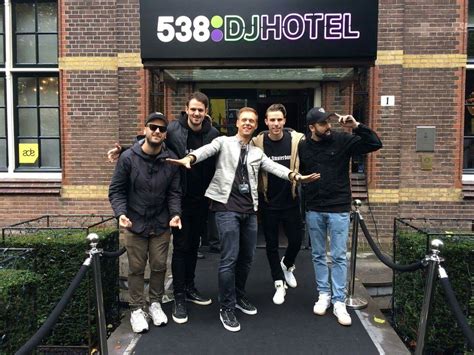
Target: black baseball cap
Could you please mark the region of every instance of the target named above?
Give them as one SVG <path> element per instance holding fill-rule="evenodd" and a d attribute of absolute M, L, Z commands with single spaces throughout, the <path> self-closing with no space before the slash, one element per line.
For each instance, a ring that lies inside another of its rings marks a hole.
<path fill-rule="evenodd" d="M 149 114 L 145 121 L 145 125 L 146 125 L 151 121 L 156 120 L 154 119 L 159 119 L 163 121 L 166 125 L 168 125 L 168 121 L 164 114 L 160 112 L 154 112 L 150 114 Z"/>
<path fill-rule="evenodd" d="M 307 125 L 313 125 L 313 124 L 328 120 L 328 118 L 331 116 L 336 114 L 331 112 L 327 112 L 321 107 L 314 107 L 307 112 L 306 119 Z"/>

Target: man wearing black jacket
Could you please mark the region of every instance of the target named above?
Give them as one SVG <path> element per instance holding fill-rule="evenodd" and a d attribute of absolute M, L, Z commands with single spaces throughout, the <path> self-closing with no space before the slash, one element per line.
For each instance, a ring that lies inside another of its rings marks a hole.
<path fill-rule="evenodd" d="M 185 300 L 201 305 L 210 305 L 212 300 L 201 295 L 196 288 L 194 282 L 197 255 L 200 239 L 205 234 L 208 215 L 208 200 L 204 194 L 213 176 L 215 169 L 215 159 L 211 158 L 195 165 L 193 170 L 181 169 L 181 184 L 183 193 L 182 208 L 182 221 L 183 229 L 173 229 L 173 248 L 172 265 L 174 296 L 175 300 L 172 313 L 173 320 L 177 323 L 184 323 L 188 321 L 188 314 Z M 210 142 L 219 135 L 218 130 L 212 126 L 208 112 L 209 100 L 207 96 L 200 92 L 194 92 L 189 97 L 185 108 L 180 117 L 169 124 L 166 139 L 167 146 L 176 153 L 178 157 L 182 158 L 193 151 Z M 116 148 L 109 150 L 108 155 L 109 161 L 115 161 L 122 148 L 116 144 Z"/>
<path fill-rule="evenodd" d="M 166 137 L 166 133 L 168 121 L 162 113 L 151 113 L 146 120 L 144 132 L 146 139 L 142 142 L 137 142 L 121 156 L 116 166 L 109 189 L 109 199 L 116 218 L 118 218 L 120 227 L 125 229 L 125 237 L 129 267 L 128 282 L 130 305 L 132 311 L 130 320 L 133 331 L 139 333 L 148 329 L 147 315 L 144 311 L 145 304 L 144 287 L 144 273 L 148 258 L 150 265 L 150 279 L 149 294 L 150 302 L 149 313 L 156 326 L 166 324 L 168 320 L 161 307 L 161 302 L 164 291 L 164 282 L 166 270 L 166 262 L 170 237 L 170 227 L 176 227 L 181 228 L 181 191 L 179 169 L 164 163 L 166 158 L 177 157 L 174 153 L 169 150 L 163 142 Z"/>
<path fill-rule="evenodd" d="M 366 126 L 358 122 L 350 115 L 342 116 L 332 113 L 327 113 L 323 108 L 315 107 L 308 112 L 306 118 L 310 133 L 308 137 L 299 143 L 300 173 L 316 172 L 320 173 L 320 179 L 303 187 L 306 213 L 306 223 L 312 246 L 312 257 L 319 297 L 313 308 L 313 312 L 318 315 L 324 315 L 332 302 L 333 306 L 333 312 L 340 324 L 347 326 L 351 324 L 351 318 L 346 309 L 345 302 L 345 294 L 347 274 L 347 263 L 346 256 L 350 217 L 351 202 L 352 198 L 351 193 L 349 165 L 352 156 L 369 153 L 381 148 L 382 144 L 376 133 Z M 352 129 L 354 134 L 343 132 L 331 132 L 330 118 L 337 118 L 343 128 Z M 329 281 L 329 271 L 326 259 L 326 244 L 328 233 L 330 238 L 331 272 Z"/>
<path fill-rule="evenodd" d="M 204 236 L 208 217 L 209 203 L 204 194 L 213 176 L 215 169 L 215 159 L 209 159 L 193 166 L 193 170 L 181 169 L 182 188 L 183 190 L 182 215 L 183 229 L 173 231 L 173 248 L 172 266 L 174 295 L 175 301 L 173 307 L 173 320 L 177 323 L 185 323 L 189 319 L 185 300 L 201 305 L 209 305 L 212 300 L 200 294 L 194 284 L 195 271 L 200 238 Z M 212 125 L 208 113 L 209 100 L 207 96 L 200 92 L 194 92 L 188 99 L 185 110 L 179 119 L 172 121 L 169 126 L 167 141 L 168 146 L 175 151 L 179 158 L 183 158 L 193 151 L 209 143 L 220 134 Z"/>

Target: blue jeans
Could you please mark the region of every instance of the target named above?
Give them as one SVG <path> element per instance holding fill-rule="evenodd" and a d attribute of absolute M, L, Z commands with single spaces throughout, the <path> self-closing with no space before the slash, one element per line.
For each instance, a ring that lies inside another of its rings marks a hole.
<path fill-rule="evenodd" d="M 306 211 L 306 221 L 312 249 L 312 259 L 316 277 L 317 289 L 319 293 L 332 294 L 332 303 L 339 301 L 344 303 L 346 296 L 345 292 L 347 279 L 347 260 L 346 256 L 350 219 L 350 212 L 336 213 Z M 332 266 L 331 269 L 331 286 L 329 282 L 329 270 L 326 259 L 326 250 L 327 234 L 330 238 L 330 250 Z"/>
<path fill-rule="evenodd" d="M 219 301 L 221 306 L 233 309 L 235 308 L 236 299 L 245 296 L 245 286 L 252 262 L 255 251 L 257 238 L 257 218 L 256 214 L 250 214 L 231 212 L 216 212 L 215 217 L 221 248 L 221 256 L 218 273 L 219 295 Z"/>

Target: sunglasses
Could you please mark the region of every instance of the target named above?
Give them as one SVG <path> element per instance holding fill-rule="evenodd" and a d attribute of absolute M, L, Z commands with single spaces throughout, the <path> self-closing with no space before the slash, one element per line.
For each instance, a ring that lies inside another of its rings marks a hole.
<path fill-rule="evenodd" d="M 164 133 L 167 132 L 167 126 L 163 126 L 155 124 L 148 124 L 147 126 L 151 131 L 155 132 L 157 129 L 160 133 Z"/>

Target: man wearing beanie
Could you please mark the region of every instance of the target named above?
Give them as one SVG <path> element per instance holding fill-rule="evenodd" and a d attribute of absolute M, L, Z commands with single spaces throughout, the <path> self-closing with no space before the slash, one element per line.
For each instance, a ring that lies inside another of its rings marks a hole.
<path fill-rule="evenodd" d="M 164 143 L 166 136 L 168 121 L 162 113 L 155 112 L 149 115 L 145 121 L 144 133 L 145 137 L 144 141 L 137 142 L 120 156 L 109 188 L 109 199 L 115 216 L 124 230 L 129 267 L 128 281 L 129 297 L 129 303 L 132 311 L 130 320 L 133 331 L 139 333 L 148 330 L 147 314 L 144 310 L 146 302 L 144 292 L 144 274 L 147 261 L 149 260 L 150 268 L 149 296 L 150 302 L 149 313 L 155 326 L 165 325 L 168 320 L 161 307 L 166 269 L 166 262 L 170 238 L 170 227 L 181 228 L 181 190 L 179 169 L 164 162 L 168 158 L 177 158 L 175 154 L 168 149 Z"/>
<path fill-rule="evenodd" d="M 357 121 L 350 115 L 343 116 L 333 113 L 329 113 L 320 107 L 314 107 L 307 113 L 306 122 L 310 132 L 307 138 L 299 143 L 300 171 L 302 175 L 311 172 L 320 172 L 320 180 L 304 185 L 303 189 L 305 198 L 306 224 L 311 242 L 313 263 L 319 297 L 313 308 L 313 312 L 318 315 L 324 315 L 329 307 L 333 304 L 333 312 L 340 324 L 347 326 L 351 325 L 351 318 L 346 309 L 345 302 L 346 297 L 347 263 L 346 257 L 352 196 L 351 191 L 349 165 L 352 156 L 376 151 L 382 147 L 382 143 L 374 131 Z M 345 132 L 332 132 L 330 120 L 335 119 L 344 129 L 352 129 L 352 134 Z M 331 273 L 326 260 L 326 244 L 328 234 L 330 239 Z"/>

